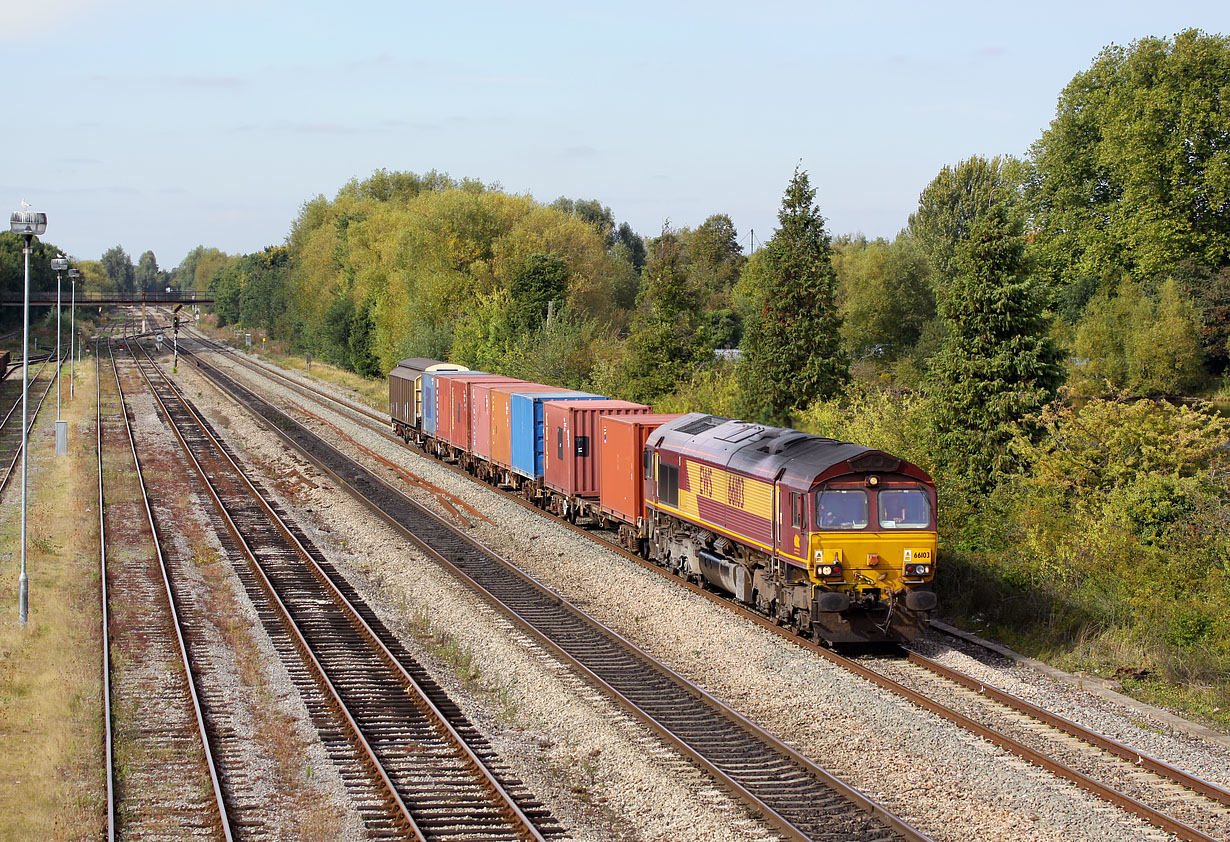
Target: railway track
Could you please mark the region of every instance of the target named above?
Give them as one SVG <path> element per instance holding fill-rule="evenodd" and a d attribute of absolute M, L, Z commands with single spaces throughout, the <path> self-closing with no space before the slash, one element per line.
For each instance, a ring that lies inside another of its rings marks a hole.
<path fill-rule="evenodd" d="M 316 550 L 247 477 L 207 425 L 149 357 L 140 361 L 141 372 L 207 489 L 232 541 L 247 561 L 251 576 L 265 596 L 268 613 L 279 624 L 319 689 L 318 699 L 332 711 L 333 741 L 346 741 L 367 773 L 379 807 L 363 815 L 370 831 L 381 837 L 426 840 L 546 840 L 563 832 L 549 812 L 501 768 L 492 750 L 463 715 Z"/>
<path fill-rule="evenodd" d="M 843 656 L 782 629 L 766 618 L 706 588 L 681 579 L 623 549 L 592 531 L 556 518 L 558 523 L 599 543 L 626 558 L 744 616 L 748 619 L 1002 748 L 1183 839 L 1195 842 L 1230 838 L 1230 794 L 1226 790 L 1086 728 L 915 653 L 878 662 L 878 669 Z M 371 409 L 321 392 L 233 353 L 228 358 L 299 393 L 339 411 L 403 447 L 401 440 L 387 431 L 387 420 Z M 957 697 L 956 707 L 935 700 L 941 695 Z M 498 491 L 507 498 L 529 506 L 520 496 Z"/>
<path fill-rule="evenodd" d="M 417 504 L 203 360 L 195 362 L 208 377 L 257 414 L 272 429 L 326 473 L 350 490 L 403 534 L 457 574 L 487 600 L 706 771 L 790 839 L 889 839 L 922 840 L 927 838 L 871 800 L 843 784 L 810 761 L 571 605 L 496 555 Z"/>
<path fill-rule="evenodd" d="M 885 679 L 925 695 L 929 700 L 945 696 L 944 707 L 967 717 L 972 731 L 994 742 L 1010 740 L 1035 754 L 1022 753 L 1006 742 L 1005 748 L 1177 836 L 1195 842 L 1230 839 L 1230 792 L 1202 779 L 1103 736 L 1000 689 L 981 682 L 922 655 L 910 651 L 907 659 L 867 659 L 859 662 Z"/>
<path fill-rule="evenodd" d="M 97 368 L 97 442 L 104 655 L 104 702 L 108 808 L 108 838 L 232 840 L 231 827 L 174 592 L 142 474 L 115 355 L 109 353 L 111 376 L 104 390 L 101 363 Z"/>
<path fill-rule="evenodd" d="M 22 454 L 21 406 L 22 402 L 21 379 L 19 375 L 15 380 L 4 380 L 4 395 L 12 397 L 12 402 L 0 423 L 0 494 L 4 491 L 15 471 Z M 35 400 L 28 414 L 27 432 L 33 428 L 45 400 L 55 382 L 54 369 L 48 369 L 50 358 L 45 358 L 31 379 L 27 397 Z M 48 375 L 41 393 L 36 392 L 36 388 L 44 374 Z"/>

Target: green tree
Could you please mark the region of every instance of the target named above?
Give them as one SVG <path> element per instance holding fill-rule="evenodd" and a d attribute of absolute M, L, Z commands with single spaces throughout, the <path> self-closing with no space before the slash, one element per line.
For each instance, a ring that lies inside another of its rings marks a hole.
<path fill-rule="evenodd" d="M 1109 386 L 1113 392 L 1123 391 L 1135 395 L 1183 394 L 1197 387 L 1202 379 L 1199 315 L 1179 281 L 1168 279 L 1153 296 L 1146 295 L 1137 283 L 1124 279 L 1114 293 L 1101 293 L 1090 301 L 1076 331 L 1074 350 L 1078 360 L 1079 384 L 1082 392 L 1100 394 Z"/>
<path fill-rule="evenodd" d="M 1204 362 L 1207 370 L 1213 374 L 1222 374 L 1230 364 L 1230 264 L 1217 271 L 1198 266 L 1189 260 L 1183 262 L 1174 275 L 1180 281 L 1196 308 L 1200 318 L 1200 340 Z"/>
<path fill-rule="evenodd" d="M 102 256 L 101 261 L 108 275 L 119 292 L 125 294 L 134 292 L 135 286 L 135 270 L 130 258 L 121 246 L 117 245 L 106 251 Z"/>
<path fill-rule="evenodd" d="M 849 378 L 847 359 L 841 345 L 841 322 L 835 302 L 836 277 L 831 258 L 831 243 L 806 172 L 796 168 L 778 214 L 780 227 L 762 250 L 761 259 L 741 297 L 755 302 L 743 335 L 740 381 L 755 413 L 769 421 L 788 424 L 791 413 L 803 408 L 818 398 L 828 398 L 842 391 Z"/>
<path fill-rule="evenodd" d="M 146 250 L 140 257 L 134 271 L 134 288 L 139 291 L 153 292 L 158 291 L 162 280 L 154 252 Z"/>
<path fill-rule="evenodd" d="M 953 166 L 945 166 L 920 195 L 918 208 L 909 218 L 908 233 L 934 270 L 934 283 L 941 288 L 951 282 L 957 274 L 957 250 L 968 237 L 977 221 L 997 202 L 1009 202 L 1014 197 L 1020 177 L 1020 163 L 1008 156 L 987 158 L 974 156 Z"/>
<path fill-rule="evenodd" d="M 612 249 L 613 253 L 623 256 L 636 272 L 642 272 L 647 258 L 647 249 L 643 238 L 633 230 L 627 222 L 622 222 L 615 231 L 613 238 L 614 242 Z"/>
<path fill-rule="evenodd" d="M 944 468 L 958 484 L 975 493 L 989 488 L 1008 466 L 1007 444 L 1017 432 L 1022 419 L 1052 401 L 1063 377 L 1060 353 L 1049 338 L 1040 289 L 1030 277 L 1019 224 L 1001 203 L 986 211 L 957 252 L 958 275 L 939 301 L 940 312 L 950 329 L 932 370 L 937 450 Z"/>
<path fill-rule="evenodd" d="M 524 332 L 534 331 L 545 321 L 549 310 L 558 315 L 562 309 L 568 288 L 569 274 L 567 262 L 557 254 L 536 252 L 531 254 L 514 270 L 509 282 L 510 302 L 514 325 Z"/>
<path fill-rule="evenodd" d="M 842 239 L 835 244 L 833 262 L 839 285 L 838 297 L 844 345 L 852 358 L 877 357 L 896 358 L 916 344 L 924 328 L 935 315 L 935 299 L 930 283 L 930 268 L 913 238 L 903 233 L 891 242 L 881 239 L 868 242 L 864 239 Z"/>
<path fill-rule="evenodd" d="M 1031 150 L 1032 168 L 1025 192 L 1036 233 L 1037 254 L 1047 275 L 1064 286 L 1091 289 L 1124 273 L 1142 280 L 1170 274 L 1184 259 L 1214 270 L 1230 263 L 1230 180 L 1226 176 L 1230 147 L 1230 38 L 1187 29 L 1172 40 L 1145 37 L 1126 48 L 1113 45 L 1102 50 L 1088 70 L 1078 73 L 1062 92 L 1055 118 Z"/>
<path fill-rule="evenodd" d="M 698 366 L 712 358 L 712 348 L 705 341 L 699 291 L 689 277 L 685 250 L 676 232 L 665 226 L 662 233 L 652 244 L 629 336 L 625 343 L 622 376 L 625 394 L 632 399 L 647 402 L 672 391 L 680 384 L 689 381 Z"/>

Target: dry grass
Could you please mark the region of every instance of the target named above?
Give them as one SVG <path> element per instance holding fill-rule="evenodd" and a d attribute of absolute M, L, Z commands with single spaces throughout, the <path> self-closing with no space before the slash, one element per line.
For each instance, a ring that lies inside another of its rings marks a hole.
<path fill-rule="evenodd" d="M 377 410 L 384 411 L 388 404 L 388 386 L 386 378 L 367 379 L 351 371 L 314 359 L 309 373 L 312 377 L 347 388 L 355 393 L 359 400 Z M 274 340 L 262 341 L 263 337 L 259 330 L 254 330 L 251 351 L 263 358 L 274 362 L 284 368 L 301 372 L 308 371 L 304 354 L 290 352 L 284 341 Z M 212 327 L 208 317 L 203 319 L 199 328 L 213 338 L 236 347 L 243 347 L 242 335 L 237 339 L 228 328 L 217 329 Z"/>
<path fill-rule="evenodd" d="M 0 839 L 74 840 L 100 837 L 105 826 L 101 712 L 101 646 L 98 570 L 96 472 L 93 431 L 94 386 L 93 365 L 84 362 L 77 367 L 76 397 L 71 403 L 64 397 L 63 414 L 69 421 L 69 455 L 54 457 L 54 406 L 40 418 L 32 438 L 27 557 L 30 584 L 28 625 L 23 628 L 17 623 L 17 584 L 20 562 L 19 533 L 19 483 L 6 494 L 0 538 Z"/>

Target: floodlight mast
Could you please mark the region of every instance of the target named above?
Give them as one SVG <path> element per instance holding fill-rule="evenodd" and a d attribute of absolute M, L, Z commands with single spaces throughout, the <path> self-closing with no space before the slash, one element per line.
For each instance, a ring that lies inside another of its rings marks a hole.
<path fill-rule="evenodd" d="M 28 463 L 28 379 L 30 263 L 33 238 L 45 234 L 47 222 L 46 214 L 29 210 L 29 206 L 23 201 L 23 210 L 12 212 L 10 220 L 10 231 L 24 237 L 25 245 L 23 250 L 25 272 L 23 309 L 22 385 L 21 474 L 20 559 L 19 594 L 19 622 L 24 628 L 28 617 L 28 588 L 26 540 L 27 536 Z"/>

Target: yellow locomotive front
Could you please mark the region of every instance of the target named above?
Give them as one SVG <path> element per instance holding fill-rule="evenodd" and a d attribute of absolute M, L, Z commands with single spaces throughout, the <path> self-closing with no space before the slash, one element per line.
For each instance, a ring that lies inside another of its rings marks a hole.
<path fill-rule="evenodd" d="M 833 626 L 857 625 L 878 627 L 890 639 L 911 639 L 922 632 L 928 614 L 937 604 L 932 588 L 937 551 L 935 486 L 915 467 L 898 462 L 891 473 L 881 471 L 847 474 L 816 483 L 810 495 L 811 532 L 807 537 L 807 566 L 809 578 L 816 590 L 814 599 L 818 609 L 813 619 L 822 623 L 839 611 L 843 617 Z M 856 638 L 868 637 L 866 628 Z M 841 630 L 835 626 L 831 631 L 834 636 Z"/>

